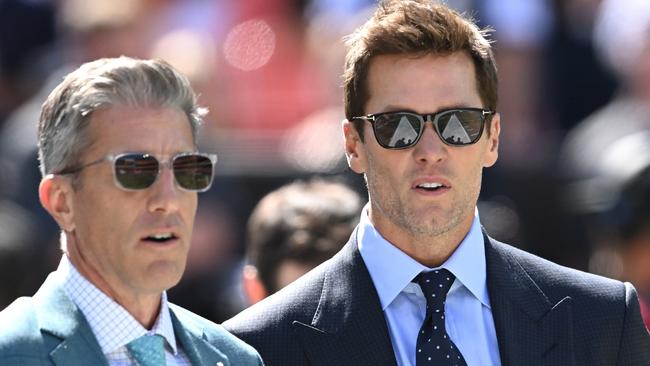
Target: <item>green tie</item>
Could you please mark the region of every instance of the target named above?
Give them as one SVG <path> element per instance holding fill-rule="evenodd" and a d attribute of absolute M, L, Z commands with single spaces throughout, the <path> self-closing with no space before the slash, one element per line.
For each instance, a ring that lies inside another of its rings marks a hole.
<path fill-rule="evenodd" d="M 158 335 L 145 335 L 130 342 L 126 346 L 132 356 L 137 362 L 139 366 L 161 366 L 165 365 L 164 340 L 162 336 Z"/>

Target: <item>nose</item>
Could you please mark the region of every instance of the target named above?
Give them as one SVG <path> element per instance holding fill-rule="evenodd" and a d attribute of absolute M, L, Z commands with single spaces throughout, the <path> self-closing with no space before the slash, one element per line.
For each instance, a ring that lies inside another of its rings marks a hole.
<path fill-rule="evenodd" d="M 439 163 L 445 160 L 448 154 L 448 147 L 440 138 L 437 134 L 432 123 L 425 123 L 424 130 L 420 139 L 414 147 L 413 151 L 414 157 L 419 163 Z"/>
<path fill-rule="evenodd" d="M 170 213 L 178 211 L 179 207 L 180 194 L 181 194 L 180 190 L 176 185 L 172 169 L 166 166 L 161 166 L 158 177 L 154 183 L 149 189 L 150 195 L 148 202 L 148 210 L 151 212 Z"/>

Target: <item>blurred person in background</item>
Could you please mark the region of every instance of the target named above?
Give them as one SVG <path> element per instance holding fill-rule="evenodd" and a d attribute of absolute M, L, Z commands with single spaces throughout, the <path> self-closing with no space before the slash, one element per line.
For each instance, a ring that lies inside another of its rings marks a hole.
<path fill-rule="evenodd" d="M 602 161 L 611 152 L 603 148 L 624 136 L 650 129 L 650 85 L 650 2 L 639 0 L 627 0 L 623 1 L 605 0 L 601 6 L 594 34 L 594 40 L 600 55 L 617 74 L 621 82 L 620 88 L 612 101 L 593 113 L 571 130 L 566 139 L 561 158 L 565 174 L 571 180 L 586 180 L 597 172 Z"/>
<path fill-rule="evenodd" d="M 606 152 L 595 161 L 590 161 L 591 173 L 587 176 L 568 181 L 566 188 L 565 203 L 580 219 L 592 246 L 588 269 L 592 272 L 632 282 L 638 290 L 642 313 L 646 325 L 650 330 L 650 128 L 623 136 L 600 147 Z M 619 115 L 620 118 L 642 118 L 647 120 L 648 116 Z M 617 120 L 612 120 L 611 125 L 622 123 Z M 582 146 L 586 151 L 589 146 Z M 577 149 L 578 145 L 569 147 Z M 573 168 L 567 165 L 566 169 Z"/>
<path fill-rule="evenodd" d="M 206 111 L 200 107 L 187 79 L 164 61 L 122 58 L 102 59 L 84 64 L 65 78 L 54 90 L 43 105 L 38 131 L 39 160 L 43 177 L 39 187 L 39 197 L 43 206 L 61 228 L 61 247 L 63 255 L 56 271 L 51 273 L 33 297 L 19 298 L 0 313 L 0 364 L 5 365 L 160 365 L 221 364 L 262 365 L 257 352 L 219 326 L 167 301 L 166 290 L 177 284 L 185 269 L 199 193 L 210 189 L 217 156 L 196 151 L 198 130 Z"/>
<path fill-rule="evenodd" d="M 243 270 L 243 282 L 244 292 L 252 305 L 283 288 L 298 278 L 337 253 L 348 239 L 357 223 L 361 207 L 361 199 L 357 193 L 341 183 L 314 179 L 309 181 L 296 181 L 269 193 L 256 206 L 248 223 L 247 259 L 248 263 Z"/>
<path fill-rule="evenodd" d="M 490 238 L 482 228 L 477 206 L 483 170 L 497 162 L 501 117 L 497 112 L 497 70 L 487 32 L 440 2 L 395 0 L 381 3 L 372 18 L 349 37 L 344 76 L 345 120 L 342 124 L 348 165 L 354 172 L 365 176 L 369 200 L 360 216 L 360 222 L 343 249 L 332 258 L 288 286 L 225 322 L 223 326 L 258 349 L 267 365 L 511 365 L 540 364 L 637 365 L 650 363 L 650 337 L 642 321 L 635 288 L 630 284 L 563 267 Z"/>
<path fill-rule="evenodd" d="M 567 211 L 562 199 L 562 178 L 558 164 L 560 146 L 568 130 L 611 98 L 616 84 L 613 74 L 596 55 L 592 37 L 600 0 L 468 0 L 478 5 L 478 16 L 482 24 L 494 27 L 495 55 L 499 68 L 499 112 L 508 123 L 508 128 L 502 131 L 499 164 L 485 172 L 480 207 L 482 203 L 511 214 L 486 217 L 483 224 L 493 237 L 516 245 L 520 248 L 562 265 L 587 271 L 589 245 L 574 216 Z"/>
<path fill-rule="evenodd" d="M 38 88 L 44 71 L 39 63 L 44 49 L 48 47 L 55 39 L 55 6 L 49 1 L 30 2 L 19 0 L 2 0 L 0 4 L 0 127 L 2 126 L 6 117 Z"/>
<path fill-rule="evenodd" d="M 622 1 L 604 0 L 600 6 L 595 24 L 594 43 L 601 58 L 620 79 L 620 87 L 613 100 L 583 120 L 567 135 L 560 160 L 566 185 L 564 198 L 566 208 L 580 219 L 590 245 L 589 271 L 632 282 L 638 288 L 646 321 L 648 325 L 648 298 L 650 290 L 650 241 L 648 237 L 648 167 L 650 163 L 650 63 L 650 2 L 639 0 L 626 0 Z"/>

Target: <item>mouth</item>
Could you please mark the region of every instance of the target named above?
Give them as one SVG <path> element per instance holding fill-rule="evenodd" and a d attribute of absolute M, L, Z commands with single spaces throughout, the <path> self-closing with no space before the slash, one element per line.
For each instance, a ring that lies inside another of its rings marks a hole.
<path fill-rule="evenodd" d="M 436 182 L 433 182 L 429 183 L 424 183 L 416 185 L 417 190 L 418 189 L 422 189 L 428 191 L 435 191 L 445 187 L 446 186 L 441 183 Z"/>
<path fill-rule="evenodd" d="M 158 233 L 152 234 L 142 238 L 141 240 L 145 242 L 154 244 L 159 245 L 166 244 L 174 242 L 178 239 L 178 235 L 173 232 L 162 232 Z"/>
<path fill-rule="evenodd" d="M 413 189 L 421 193 L 426 194 L 441 194 L 451 189 L 450 183 L 443 179 L 421 179 L 415 182 L 412 186 Z"/>

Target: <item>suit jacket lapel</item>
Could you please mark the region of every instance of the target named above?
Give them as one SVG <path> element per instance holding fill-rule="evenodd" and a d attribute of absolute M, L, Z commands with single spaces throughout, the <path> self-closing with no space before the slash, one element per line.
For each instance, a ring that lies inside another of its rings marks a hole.
<path fill-rule="evenodd" d="M 50 355 L 54 364 L 63 366 L 88 365 L 102 365 L 109 366 L 95 337 L 85 318 L 74 304 L 67 296 L 51 273 L 34 297 L 35 309 L 41 329 L 46 339 L 46 344 L 54 344 Z"/>
<path fill-rule="evenodd" d="M 388 329 L 375 287 L 358 250 L 355 230 L 346 246 L 330 261 L 330 265 L 326 272 L 319 304 L 310 325 L 294 321 L 294 328 L 312 365 L 346 364 L 363 365 L 397 365 L 389 336 Z"/>
<path fill-rule="evenodd" d="M 175 335 L 183 350 L 190 359 L 193 365 L 211 365 L 228 366 L 230 363 L 226 355 L 225 355 L 207 341 L 203 329 L 194 325 L 188 321 L 182 321 L 182 316 L 176 311 L 176 305 L 169 304 Z"/>
<path fill-rule="evenodd" d="M 47 337 L 53 340 L 54 347 L 50 353 L 53 363 L 58 366 L 95 365 L 109 366 L 98 342 L 84 316 L 67 296 L 55 278 L 51 274 L 38 291 L 34 297 L 35 307 L 41 328 Z M 211 345 L 207 340 L 203 339 L 203 330 L 191 326 L 189 322 L 182 322 L 173 311 L 174 305 L 170 303 L 170 309 L 175 333 L 183 348 L 193 364 L 206 365 L 229 365 L 227 357 Z"/>
<path fill-rule="evenodd" d="M 503 365 L 573 365 L 572 299 L 566 296 L 557 302 L 551 301 L 548 297 L 512 254 L 511 250 L 503 244 L 493 241 L 484 233 L 486 252 L 488 288 L 499 347 L 500 356 Z"/>

